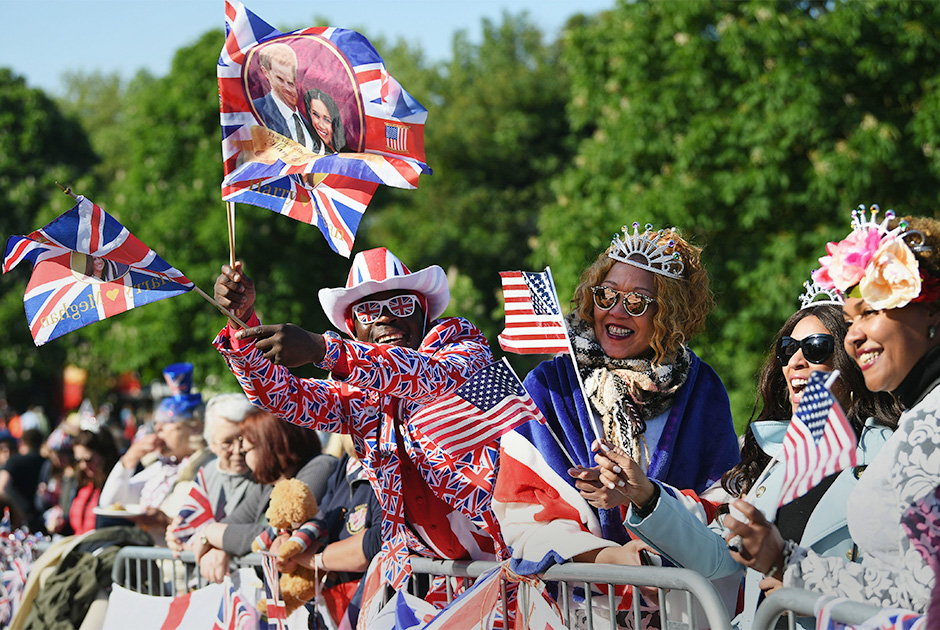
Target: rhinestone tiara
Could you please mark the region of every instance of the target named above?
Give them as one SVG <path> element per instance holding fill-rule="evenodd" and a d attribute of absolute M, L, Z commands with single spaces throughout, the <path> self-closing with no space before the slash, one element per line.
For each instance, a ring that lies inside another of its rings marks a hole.
<path fill-rule="evenodd" d="M 618 234 L 614 235 L 608 255 L 611 259 L 631 265 L 664 276 L 677 279 L 683 279 L 682 275 L 684 268 L 679 252 L 675 251 L 674 228 L 669 228 L 653 231 L 653 224 L 646 224 L 644 232 L 639 231 L 639 223 L 634 221 L 632 236 L 628 231 L 628 226 L 622 226 L 623 239 Z M 665 244 L 658 245 L 663 238 L 669 238 Z"/>
<path fill-rule="evenodd" d="M 813 282 L 805 281 L 803 285 L 806 291 L 800 296 L 801 310 L 822 305 L 830 305 L 841 306 L 845 303 L 842 293 L 835 287 L 827 289 L 822 287 L 814 280 Z"/>

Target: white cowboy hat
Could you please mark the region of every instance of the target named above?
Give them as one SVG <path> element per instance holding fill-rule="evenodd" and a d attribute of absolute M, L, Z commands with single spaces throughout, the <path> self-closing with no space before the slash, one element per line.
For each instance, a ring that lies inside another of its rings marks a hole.
<path fill-rule="evenodd" d="M 322 288 L 318 294 L 322 307 L 330 322 L 338 329 L 346 331 L 355 338 L 355 331 L 348 326 L 347 312 L 352 305 L 370 295 L 390 290 L 407 290 L 422 294 L 427 301 L 428 306 L 426 315 L 429 321 L 436 319 L 444 312 L 450 300 L 450 295 L 446 275 L 441 267 L 433 265 L 413 273 L 390 251 L 383 247 L 357 252 L 344 288 Z"/>

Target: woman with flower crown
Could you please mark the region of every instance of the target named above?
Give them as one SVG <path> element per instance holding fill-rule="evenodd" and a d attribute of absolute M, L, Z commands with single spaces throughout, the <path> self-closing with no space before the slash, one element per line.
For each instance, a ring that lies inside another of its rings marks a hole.
<path fill-rule="evenodd" d="M 886 606 L 925 612 L 935 580 L 933 568 L 940 541 L 940 377 L 940 222 L 930 218 L 911 217 L 898 221 L 890 210 L 883 222 L 877 224 L 877 206 L 869 219 L 863 211 L 853 213 L 853 231 L 844 241 L 827 245 L 828 253 L 814 277 L 819 283 L 837 287 L 846 294 L 844 313 L 849 326 L 844 347 L 862 369 L 868 389 L 893 393 L 905 408 L 899 419 L 898 428 L 875 458 L 848 499 L 847 514 L 850 531 L 860 550 L 860 564 L 819 555 L 783 540 L 775 528 L 745 501 L 733 504 L 750 523 L 728 516 L 725 522 L 732 533 L 742 537 L 738 560 L 759 571 L 783 573 L 783 584 Z"/>
<path fill-rule="evenodd" d="M 765 513 L 777 512 L 775 521 L 784 535 L 823 556 L 858 559 L 846 524 L 845 501 L 865 469 L 896 427 L 899 410 L 890 394 L 867 391 L 861 370 L 843 348 L 848 326 L 842 316 L 842 297 L 837 290 L 820 291 L 818 287 L 807 282 L 801 308 L 789 317 L 780 330 L 759 376 L 758 400 L 743 436 L 742 462 L 723 475 L 720 488 L 707 493 L 711 501 L 721 503 L 718 514 L 729 512 L 725 505 L 734 498 L 743 498 Z M 658 489 L 619 449 L 611 449 L 600 461 L 603 481 L 617 485 L 624 496 L 624 504 L 652 504 L 647 517 L 638 517 L 635 509 L 628 510 L 625 522 L 630 529 L 677 565 L 699 572 L 718 586 L 740 583 L 742 567 L 732 558 L 718 517 L 707 526 L 675 498 L 679 490 L 665 486 Z M 855 466 L 826 477 L 811 491 L 777 510 L 788 462 L 782 445 L 792 416 L 796 411 L 812 371 L 839 371 L 840 376 L 832 388 L 858 437 Z M 736 628 L 750 628 L 763 591 L 780 584 L 750 569 L 744 575 L 743 607 L 733 623 Z M 730 591 L 732 609 L 738 600 L 736 587 Z"/>
<path fill-rule="evenodd" d="M 685 345 L 700 330 L 713 303 L 707 273 L 700 260 L 701 249 L 690 244 L 677 230 L 641 231 L 636 223 L 630 235 L 627 226 L 582 274 L 567 322 L 578 370 L 567 353 L 539 365 L 526 377 L 524 385 L 549 423 L 530 422 L 503 436 L 499 472 L 492 505 L 512 554 L 512 570 L 532 575 L 564 561 L 641 565 L 641 544 L 630 540 L 619 506 L 610 500 L 609 489 L 601 483 L 594 458 L 602 437 L 631 454 L 649 475 L 677 487 L 703 491 L 740 460 L 726 391 L 717 374 Z M 630 596 L 628 591 L 618 604 L 619 611 L 629 610 Z M 586 408 L 580 382 L 590 403 Z"/>

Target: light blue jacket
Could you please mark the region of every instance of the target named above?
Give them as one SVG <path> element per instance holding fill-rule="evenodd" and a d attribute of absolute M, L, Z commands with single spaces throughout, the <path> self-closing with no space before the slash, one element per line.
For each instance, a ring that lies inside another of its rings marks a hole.
<path fill-rule="evenodd" d="M 675 491 L 663 485 L 660 500 L 650 515 L 643 519 L 636 516 L 631 507 L 625 520 L 627 527 L 676 565 L 694 570 L 711 580 L 717 580 L 741 573 L 745 568 L 732 559 L 723 537 L 724 529 L 717 519 L 707 527 L 670 493 Z M 891 434 L 891 429 L 877 425 L 870 418 L 859 441 L 856 466 L 841 473 L 822 497 L 807 522 L 800 544 L 821 555 L 858 560 L 858 554 L 849 534 L 846 519 L 846 500 L 864 469 Z M 783 484 L 784 465 L 781 460 L 784 435 L 789 423 L 781 421 L 761 421 L 750 426 L 760 448 L 772 458 L 744 498 L 767 515 L 774 514 Z M 761 592 L 758 585 L 763 576 L 756 571 L 747 569 L 744 579 L 744 609 L 735 621 L 737 627 L 750 628 Z"/>

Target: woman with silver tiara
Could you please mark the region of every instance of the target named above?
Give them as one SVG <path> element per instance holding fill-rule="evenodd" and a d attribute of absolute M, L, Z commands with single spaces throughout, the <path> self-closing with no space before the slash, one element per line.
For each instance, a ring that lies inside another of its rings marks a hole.
<path fill-rule="evenodd" d="M 630 453 L 649 475 L 678 487 L 703 491 L 740 460 L 727 393 L 717 374 L 685 345 L 703 326 L 713 303 L 707 273 L 700 260 L 701 249 L 688 242 L 676 229 L 641 231 L 635 222 L 632 235 L 626 227 L 581 275 L 567 320 L 578 371 L 567 354 L 538 365 L 525 379 L 525 386 L 549 423 L 530 422 L 503 436 L 499 473 L 492 504 L 512 554 L 512 570 L 531 575 L 563 561 L 640 565 L 641 541 L 631 541 L 612 491 L 601 483 L 594 458 L 603 438 Z M 629 610 L 630 596 L 621 592 L 619 611 Z M 582 381 L 589 403 L 587 408 L 579 387 Z M 605 614 L 595 602 L 594 614 Z"/>
<path fill-rule="evenodd" d="M 898 428 L 866 470 L 847 502 L 848 526 L 861 554 L 860 564 L 823 556 L 787 540 L 754 507 L 743 501 L 733 503 L 748 522 L 728 516 L 725 522 L 733 534 L 743 537 L 736 559 L 761 572 L 775 570 L 783 575 L 783 585 L 810 589 L 888 607 L 898 607 L 921 613 L 927 609 L 935 579 L 934 571 L 940 543 L 940 356 L 940 221 L 924 217 L 897 218 L 890 210 L 879 224 L 875 205 L 869 218 L 863 207 L 853 213 L 852 232 L 839 243 L 830 243 L 814 278 L 822 285 L 833 286 L 845 293 L 844 316 L 849 325 L 844 347 L 862 370 L 866 386 L 873 391 L 893 393 L 905 408 L 898 421 Z"/>

